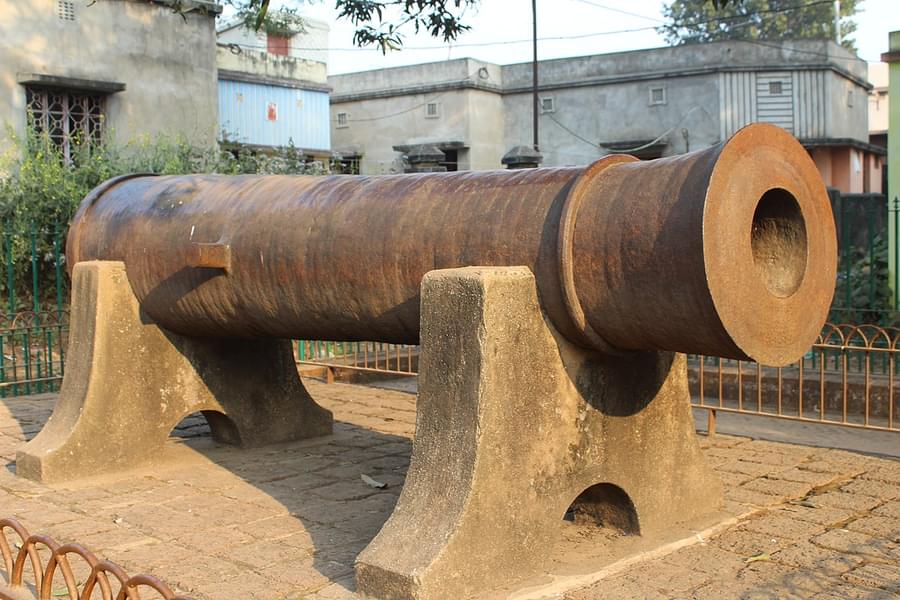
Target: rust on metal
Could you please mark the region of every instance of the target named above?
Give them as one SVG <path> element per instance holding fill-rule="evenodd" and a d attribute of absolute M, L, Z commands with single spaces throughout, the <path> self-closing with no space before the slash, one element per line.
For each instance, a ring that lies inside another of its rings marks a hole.
<path fill-rule="evenodd" d="M 74 600 L 86 600 L 97 597 L 94 590 L 99 589 L 99 599 L 104 600 L 140 600 L 147 597 L 140 594 L 142 590 L 154 590 L 162 600 L 192 600 L 188 597 L 175 594 L 168 585 L 156 578 L 148 575 L 137 575 L 129 577 L 121 567 L 107 560 L 98 559 L 92 552 L 78 544 L 59 544 L 50 537 L 42 535 L 31 535 L 16 519 L 0 519 L 0 556 L 7 578 L 7 582 L 0 581 L 0 600 L 22 600 L 24 594 L 32 593 L 40 600 L 64 597 Z M 78 581 L 69 557 L 79 557 L 90 571 L 83 583 Z M 26 563 L 30 563 L 33 581 L 26 581 Z M 62 588 L 54 588 L 57 572 L 62 576 Z M 12 547 L 7 536 L 8 531 L 12 533 L 16 548 Z M 50 553 L 45 564 L 42 558 L 41 549 Z"/>
<path fill-rule="evenodd" d="M 726 142 L 693 153 L 651 161 L 609 156 L 587 167 L 374 176 L 211 176 L 137 177 L 121 179 L 85 200 L 71 229 L 67 250 L 69 264 L 87 260 L 123 260 L 131 285 L 147 314 L 161 326 L 181 334 L 204 337 L 369 340 L 409 344 L 419 343 L 419 283 L 428 271 L 465 266 L 528 266 L 535 275 L 543 308 L 554 326 L 574 343 L 603 352 L 664 350 L 721 356 L 783 365 L 797 360 L 815 340 L 831 303 L 836 269 L 836 235 L 825 187 L 810 157 L 796 140 L 778 127 L 759 124 L 746 127 Z M 198 243 L 222 249 L 200 257 Z"/>

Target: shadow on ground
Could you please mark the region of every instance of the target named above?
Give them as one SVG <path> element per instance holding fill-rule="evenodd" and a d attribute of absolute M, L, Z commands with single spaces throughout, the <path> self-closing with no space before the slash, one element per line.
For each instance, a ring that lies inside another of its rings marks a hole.
<path fill-rule="evenodd" d="M 313 566 L 318 573 L 348 590 L 355 590 L 353 565 L 356 558 L 378 532 L 393 510 L 404 483 L 411 452 L 411 440 L 405 436 L 382 432 L 345 421 L 335 420 L 333 436 L 263 448 L 243 449 L 219 445 L 212 441 L 209 428 L 203 416 L 198 413 L 185 418 L 172 432 L 173 437 L 267 495 L 301 523 L 312 547 Z M 306 535 L 284 541 L 287 549 L 292 544 L 304 544 Z M 414 412 L 407 417 L 409 431 L 413 428 Z M 377 487 L 363 480 L 363 475 L 384 487 Z"/>

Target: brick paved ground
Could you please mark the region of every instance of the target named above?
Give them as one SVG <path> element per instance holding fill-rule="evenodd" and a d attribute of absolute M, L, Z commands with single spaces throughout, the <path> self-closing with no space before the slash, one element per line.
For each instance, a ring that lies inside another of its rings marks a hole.
<path fill-rule="evenodd" d="M 99 478 L 68 487 L 48 487 L 17 479 L 12 472 L 15 448 L 38 431 L 52 409 L 53 397 L 0 400 L 0 455 L 7 468 L 0 468 L 0 516 L 16 516 L 32 531 L 50 534 L 61 542 L 78 541 L 134 572 L 149 571 L 199 599 L 311 598 L 324 600 L 353 597 L 353 559 L 376 533 L 396 502 L 408 462 L 414 425 L 414 395 L 353 385 L 310 382 L 310 390 L 338 419 L 334 437 L 256 450 L 240 450 L 213 445 L 202 419 L 190 418 L 182 424 L 158 467 L 130 473 L 128 477 Z M 895 598 L 900 596 L 900 462 L 838 451 L 720 436 L 701 440 L 706 456 L 726 483 L 729 513 L 750 515 L 716 537 L 616 571 L 591 586 L 564 594 L 572 600 L 595 598 Z M 554 556 L 565 556 L 567 543 L 602 543 L 602 536 L 585 537 L 583 532 L 567 531 Z M 389 485 L 382 491 L 360 481 L 363 473 Z"/>

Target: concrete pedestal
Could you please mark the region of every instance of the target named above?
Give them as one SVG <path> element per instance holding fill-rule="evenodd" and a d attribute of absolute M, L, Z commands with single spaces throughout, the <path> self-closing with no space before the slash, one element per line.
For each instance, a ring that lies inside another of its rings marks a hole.
<path fill-rule="evenodd" d="M 384 599 L 458 599 L 478 595 L 539 571 L 566 515 L 642 536 L 656 536 L 670 527 L 716 511 L 722 504 L 722 484 L 703 460 L 696 440 L 689 402 L 685 356 L 671 353 L 639 353 L 618 357 L 598 355 L 570 344 L 557 333 L 540 309 L 534 277 L 526 267 L 512 268 L 466 268 L 429 272 L 422 283 L 420 379 L 416 434 L 407 480 L 393 515 L 356 561 L 358 589 L 364 597 Z"/>
<path fill-rule="evenodd" d="M 246 447 L 330 434 L 332 429 L 332 414 L 314 402 L 300 382 L 289 340 L 209 340 L 186 338 L 161 329 L 142 313 L 120 262 L 81 262 L 74 266 L 70 339 L 65 374 L 57 406 L 43 430 L 17 453 L 17 475 L 44 482 L 55 482 L 134 467 L 154 460 L 177 422 L 190 413 L 203 411 L 217 441 Z"/>

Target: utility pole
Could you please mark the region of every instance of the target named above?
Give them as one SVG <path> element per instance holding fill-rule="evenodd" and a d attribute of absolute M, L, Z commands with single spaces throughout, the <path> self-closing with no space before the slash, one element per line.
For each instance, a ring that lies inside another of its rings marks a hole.
<path fill-rule="evenodd" d="M 834 18 L 835 40 L 838 45 L 841 45 L 840 15 L 840 0 L 834 0 Z"/>
<path fill-rule="evenodd" d="M 537 45 L 537 25 L 536 0 L 532 0 L 533 26 L 533 83 L 532 87 L 533 105 L 533 147 L 535 151 L 539 151 L 539 109 L 538 86 L 538 68 Z"/>

